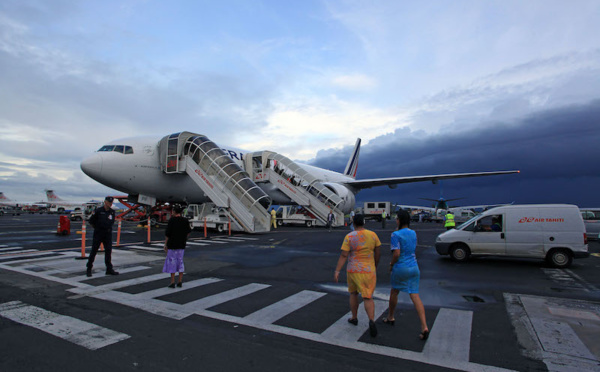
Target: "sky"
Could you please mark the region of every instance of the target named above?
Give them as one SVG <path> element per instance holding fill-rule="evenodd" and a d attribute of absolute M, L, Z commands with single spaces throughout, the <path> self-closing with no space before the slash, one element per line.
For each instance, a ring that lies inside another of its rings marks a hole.
<path fill-rule="evenodd" d="M 55 0 L 51 1 L 3 0 L 0 4 L 0 191 L 13 200 L 35 202 L 45 198 L 44 189 L 52 189 L 64 199 L 86 200 L 117 193 L 88 178 L 79 168 L 80 161 L 113 139 L 144 135 L 162 136 L 185 130 L 206 135 L 218 144 L 252 151 L 272 150 L 299 161 L 342 172 L 357 138 L 363 138 L 357 178 L 370 178 L 519 169 L 519 175 L 500 176 L 408 184 L 364 190 L 358 194 L 359 202 L 378 200 L 404 204 L 431 204 L 418 198 L 464 198 L 455 205 L 506 203 L 567 203 L 600 208 L 600 2 L 595 0 L 407 1 L 265 1 Z"/>

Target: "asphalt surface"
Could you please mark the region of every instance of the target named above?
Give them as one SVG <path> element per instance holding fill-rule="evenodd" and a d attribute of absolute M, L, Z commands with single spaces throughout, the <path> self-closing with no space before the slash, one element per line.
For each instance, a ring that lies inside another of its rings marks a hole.
<path fill-rule="evenodd" d="M 419 340 L 419 322 L 408 296 L 401 293 L 394 327 L 382 323 L 389 291 L 389 239 L 394 223 L 383 230 L 380 223 L 369 222 L 366 227 L 376 232 L 383 243 L 375 300 L 379 335 L 370 338 L 361 304 L 357 328 L 345 322 L 349 309 L 345 283 L 333 283 L 333 273 L 347 229 L 283 227 L 266 234 L 221 234 L 194 230 L 185 255 L 184 288 L 167 289 L 168 275 L 161 273 L 165 256 L 160 247 L 165 235 L 162 228 L 150 231 L 152 244 L 146 244 L 147 230 L 127 222 L 122 227 L 119 246 L 113 253 L 113 263 L 121 276 L 104 276 L 103 255 L 97 255 L 93 278 L 85 278 L 85 260 L 75 259 L 81 255 L 81 223 L 72 222 L 72 234 L 65 236 L 55 234 L 59 216 L 47 215 L 0 216 L 0 371 L 85 370 L 89 371 L 124 370 L 164 371 L 169 370 L 249 371 L 280 370 L 406 370 L 427 371 L 450 370 L 600 370 L 600 289 L 600 243 L 590 241 L 591 258 L 576 260 L 568 270 L 548 268 L 542 261 L 499 258 L 482 258 L 459 264 L 438 255 L 433 247 L 436 236 L 445 230 L 437 223 L 412 224 L 418 235 L 417 255 L 421 272 L 420 294 L 425 306 L 431 335 L 427 343 Z M 92 231 L 88 227 L 86 243 L 88 253 Z M 91 333 L 80 329 L 95 326 Z"/>

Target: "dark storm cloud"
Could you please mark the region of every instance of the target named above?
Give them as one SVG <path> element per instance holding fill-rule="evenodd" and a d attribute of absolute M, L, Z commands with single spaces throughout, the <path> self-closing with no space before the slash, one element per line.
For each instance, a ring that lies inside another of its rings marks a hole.
<path fill-rule="evenodd" d="M 524 203 L 570 203 L 589 206 L 600 206 L 600 131 L 600 99 L 585 105 L 571 106 L 532 114 L 518 121 L 509 122 L 483 123 L 476 129 L 464 131 L 457 127 L 443 133 L 429 135 L 400 128 L 391 134 L 374 139 L 361 148 L 358 178 L 370 178 L 519 169 L 522 173 L 515 175 L 449 180 L 443 182 L 443 194 L 445 198 L 466 197 L 460 204 L 465 205 L 509 202 Z M 380 199 L 406 204 L 425 205 L 417 198 L 439 198 L 441 186 L 424 183 L 399 185 L 397 189 L 391 190 L 385 187 L 361 191 L 358 197 L 360 201 Z M 339 151 L 329 150 L 320 152 L 311 164 L 339 171 L 343 170 L 351 149 L 346 148 Z"/>

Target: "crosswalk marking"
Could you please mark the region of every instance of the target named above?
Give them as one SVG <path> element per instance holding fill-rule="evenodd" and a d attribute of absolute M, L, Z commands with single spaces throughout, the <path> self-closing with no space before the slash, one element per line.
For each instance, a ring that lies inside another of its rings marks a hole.
<path fill-rule="evenodd" d="M 204 243 L 203 243 L 195 241 L 188 241 L 187 243 L 188 245 L 205 246 L 209 245 L 210 244 Z"/>
<path fill-rule="evenodd" d="M 210 239 L 212 240 L 208 240 L 207 242 L 219 244 L 227 244 L 227 242 L 225 241 L 223 241 L 215 239 Z"/>
<path fill-rule="evenodd" d="M 212 307 L 229 301 L 243 296 L 248 295 L 266 288 L 271 286 L 269 285 L 253 283 L 247 285 L 223 292 L 187 303 L 183 306 L 186 308 L 193 309 L 207 309 Z"/>
<path fill-rule="evenodd" d="M 211 241 L 219 240 L 217 241 L 230 242 L 244 242 L 245 240 L 233 238 L 226 237 L 228 238 L 224 238 L 218 237 L 220 238 L 215 238 Z"/>
<path fill-rule="evenodd" d="M 441 308 L 430 331 L 430 336 L 423 350 L 423 355 L 434 357 L 445 359 L 445 358 L 468 362 L 469 357 L 473 311 L 469 311 Z"/>
<path fill-rule="evenodd" d="M 336 340 L 343 342 L 356 342 L 369 328 L 369 320 L 365 311 L 360 307 L 357 316 L 358 323 L 355 327 L 346 320 L 352 317 L 352 313 L 350 312 L 345 315 L 337 321 L 322 333 L 323 337 Z M 379 318 L 384 311 L 388 309 L 389 301 L 373 300 L 375 307 L 375 319 Z"/>
<path fill-rule="evenodd" d="M 203 278 L 201 279 L 195 280 L 187 282 L 184 282 L 182 288 L 176 287 L 175 289 L 166 287 L 166 285 L 162 288 L 157 289 L 144 292 L 137 294 L 138 299 L 146 299 L 155 298 L 174 293 L 177 291 L 185 290 L 197 287 L 222 281 L 222 279 L 216 278 Z M 165 282 L 167 282 L 168 274 L 164 274 Z"/>
<path fill-rule="evenodd" d="M 48 311 L 44 309 L 23 303 L 19 301 L 12 301 L 0 305 L 0 315 L 11 320 L 21 324 L 27 325 L 91 350 L 95 350 L 121 341 L 130 337 L 129 335 L 121 333 L 86 322 L 78 319 Z"/>
<path fill-rule="evenodd" d="M 7 251 L 3 252 L 0 253 L 2 256 L 12 255 L 17 254 L 35 252 L 40 252 L 36 249 L 25 249 L 19 248 L 17 249 L 11 249 L 11 251 Z"/>
<path fill-rule="evenodd" d="M 28 260 L 35 260 L 39 258 L 38 256 L 42 256 L 55 255 L 57 254 L 54 252 L 44 252 L 35 250 L 35 251 L 26 252 L 25 254 L 21 256 L 24 259 L 20 259 L 19 262 L 25 262 Z M 0 256 L 0 261 L 12 260 L 16 257 L 13 255 L 4 255 Z M 28 257 L 36 256 L 33 258 L 28 258 Z"/>
<path fill-rule="evenodd" d="M 8 246 L 3 246 L 3 248 L 0 248 L 0 252 L 9 251 L 19 250 L 23 248 L 21 247 L 15 247 L 5 248 Z"/>
<path fill-rule="evenodd" d="M 348 314 L 340 319 L 321 334 L 273 324 L 279 319 L 327 294 L 313 291 L 303 291 L 266 307 L 244 317 L 240 317 L 217 312 L 209 309 L 217 305 L 234 300 L 239 300 L 248 295 L 269 287 L 267 284 L 252 283 L 220 293 L 182 304 L 155 299 L 166 294 L 175 293 L 188 289 L 217 282 L 223 280 L 216 278 L 204 278 L 197 281 L 184 282 L 184 288 L 167 288 L 161 283 L 161 288 L 135 294 L 118 291 L 116 289 L 159 280 L 164 282 L 168 281 L 168 274 L 159 273 L 122 281 L 120 277 L 113 277 L 117 281 L 107 284 L 96 286 L 86 283 L 87 278 L 80 276 L 65 278 L 54 277 L 43 272 L 33 272 L 23 269 L 27 265 L 5 264 L 0 263 L 0 268 L 11 270 L 74 286 L 66 291 L 77 294 L 74 298 L 85 296 L 120 304 L 172 319 L 180 320 L 194 314 L 219 320 L 252 327 L 313 341 L 360 351 L 444 367 L 470 371 L 507 371 L 500 368 L 469 362 L 468 353 L 455 355 L 453 350 L 454 344 L 436 345 L 432 339 L 445 337 L 441 332 L 435 333 L 436 328 L 447 329 L 447 320 L 436 320 L 432 329 L 432 336 L 425 345 L 432 344 L 429 352 L 416 352 L 359 341 L 368 329 L 368 320 L 361 304 L 358 314 L 359 326 L 354 326 L 347 323 Z M 471 317 L 468 325 L 458 327 L 464 334 L 456 338 L 462 343 L 462 350 L 470 349 L 470 341 Z M 375 300 L 376 317 L 380 316 L 387 308 L 387 301 Z M 122 254 L 144 260 L 150 260 L 148 255 L 125 250 Z M 452 314 L 454 310 L 441 308 L 438 316 L 449 315 L 455 322 L 456 313 Z M 47 260 L 54 266 L 59 259 L 66 260 L 73 256 L 67 256 L 62 258 L 53 257 Z"/>
<path fill-rule="evenodd" d="M 127 247 L 139 250 L 152 251 L 156 252 L 161 251 L 163 251 L 164 250 L 160 248 L 156 248 L 149 246 L 142 246 L 136 245 L 132 245 Z"/>
<path fill-rule="evenodd" d="M 78 276 L 70 277 L 71 280 L 79 282 L 95 278 L 102 277 L 105 275 L 105 269 L 100 269 L 98 270 L 92 270 L 93 274 L 91 278 L 86 276 L 88 274 L 83 274 Z M 118 269 L 119 274 L 124 274 L 137 271 L 148 269 L 150 267 L 144 266 L 133 266 L 135 267 L 119 268 Z M 79 266 L 72 271 L 78 271 L 85 272 L 85 266 Z M 51 275 L 55 274 L 55 272 L 46 272 L 46 274 Z M 62 272 L 62 269 L 57 271 Z M 88 262 L 85 259 L 84 262 Z"/>
<path fill-rule="evenodd" d="M 246 316 L 244 319 L 261 324 L 268 324 L 273 323 L 287 315 L 295 311 L 324 296 L 326 293 L 304 290 L 266 307 Z"/>

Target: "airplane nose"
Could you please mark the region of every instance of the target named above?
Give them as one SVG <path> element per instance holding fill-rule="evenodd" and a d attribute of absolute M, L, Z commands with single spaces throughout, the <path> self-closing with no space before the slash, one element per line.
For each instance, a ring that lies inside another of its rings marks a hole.
<path fill-rule="evenodd" d="M 91 178 L 96 179 L 101 175 L 102 171 L 102 167 L 103 163 L 102 158 L 99 154 L 95 154 L 86 158 L 81 162 L 80 166 L 83 172 Z"/>

